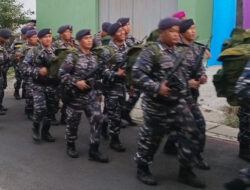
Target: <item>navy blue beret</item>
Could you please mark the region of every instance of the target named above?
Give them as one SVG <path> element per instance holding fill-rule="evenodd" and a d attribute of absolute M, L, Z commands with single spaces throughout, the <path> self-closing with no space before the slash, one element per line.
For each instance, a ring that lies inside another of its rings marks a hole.
<path fill-rule="evenodd" d="M 165 18 L 161 20 L 160 21 L 158 27 L 158 29 L 163 30 L 168 29 L 174 26 L 179 26 L 180 24 L 180 20 L 175 18 Z"/>
<path fill-rule="evenodd" d="M 7 39 L 9 39 L 11 37 L 11 33 L 9 29 L 1 29 L 0 32 L 0 37 Z"/>
<path fill-rule="evenodd" d="M 129 24 L 130 19 L 126 17 L 122 18 L 119 18 L 117 21 L 119 24 L 120 22 L 122 26 L 125 26 L 128 22 Z"/>
<path fill-rule="evenodd" d="M 48 29 L 43 29 L 38 32 L 38 38 L 41 38 L 48 34 L 52 34 L 52 33 L 51 29 L 50 29 L 46 28 Z"/>
<path fill-rule="evenodd" d="M 183 20 L 180 24 L 180 33 L 185 33 L 193 24 L 194 26 L 194 22 L 193 19 L 186 19 L 188 20 Z"/>
<path fill-rule="evenodd" d="M 57 32 L 61 34 L 67 30 L 68 30 L 72 31 L 73 29 L 74 28 L 70 25 L 66 25 L 59 27 L 59 28 Z"/>
<path fill-rule="evenodd" d="M 112 24 L 109 28 L 108 33 L 110 35 L 114 35 L 118 30 L 118 29 L 122 27 L 121 23 L 116 23 Z"/>
<path fill-rule="evenodd" d="M 29 38 L 37 34 L 38 33 L 34 30 L 30 30 L 26 32 L 26 37 Z"/>
<path fill-rule="evenodd" d="M 108 22 L 104 22 L 102 25 L 102 29 L 103 31 L 108 33 L 109 28 L 112 24 Z"/>
<path fill-rule="evenodd" d="M 27 34 L 25 33 L 30 30 L 34 30 L 34 27 L 26 27 L 28 26 L 24 27 L 21 29 L 21 33 L 23 34 Z"/>
<path fill-rule="evenodd" d="M 82 38 L 83 37 L 87 35 L 91 35 L 90 29 L 85 29 L 78 31 L 76 35 L 76 40 L 81 40 Z"/>

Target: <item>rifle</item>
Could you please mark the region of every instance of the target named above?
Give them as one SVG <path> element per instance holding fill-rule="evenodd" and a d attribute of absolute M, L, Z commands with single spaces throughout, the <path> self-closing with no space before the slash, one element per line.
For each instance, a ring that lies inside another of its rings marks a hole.
<path fill-rule="evenodd" d="M 147 39 L 147 35 L 145 35 L 142 40 L 137 41 L 135 44 L 135 45 L 139 45 L 143 44 L 146 39 Z"/>
<path fill-rule="evenodd" d="M 202 47 L 202 49 L 200 55 L 196 58 L 195 62 L 196 64 L 194 69 L 191 75 L 191 78 L 195 79 L 196 81 L 200 81 L 199 80 L 201 76 L 199 75 L 197 75 L 197 73 L 202 66 L 203 63 L 202 62 L 204 55 L 205 51 L 207 50 L 212 38 L 212 36 L 210 36 L 210 38 L 208 40 L 206 45 Z M 198 89 L 191 89 L 191 93 L 195 100 L 196 101 L 197 101 L 199 94 L 199 93 Z"/>

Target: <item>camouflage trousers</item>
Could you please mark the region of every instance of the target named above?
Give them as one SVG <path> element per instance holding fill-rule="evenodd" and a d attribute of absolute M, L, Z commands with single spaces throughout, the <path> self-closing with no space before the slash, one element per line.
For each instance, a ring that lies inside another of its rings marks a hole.
<path fill-rule="evenodd" d="M 15 90 L 19 90 L 21 87 L 21 85 L 24 90 L 25 88 L 25 82 L 23 80 L 21 72 L 17 67 L 14 67 L 15 72 L 15 76 L 16 82 L 14 84 L 14 88 Z"/>
<path fill-rule="evenodd" d="M 50 121 L 52 117 L 58 110 L 58 98 L 57 87 L 55 86 L 43 86 L 35 84 L 34 84 L 32 89 L 33 91 L 33 116 L 33 122 L 36 123 L 40 123 L 41 121 L 45 122 Z"/>
<path fill-rule="evenodd" d="M 119 135 L 120 134 L 121 124 L 121 116 L 122 110 L 124 106 L 125 100 L 125 98 L 120 96 L 105 96 L 105 111 L 104 111 L 106 115 L 107 115 L 109 132 L 111 136 L 115 135 Z"/>
<path fill-rule="evenodd" d="M 81 119 L 82 112 L 84 111 L 85 114 L 89 122 L 90 126 L 90 135 L 89 139 L 91 144 L 99 144 L 100 142 L 100 137 L 101 129 L 103 121 L 103 116 L 101 112 L 101 105 L 97 102 L 90 102 L 84 106 L 84 110 L 77 110 L 67 106 L 66 111 L 67 116 L 66 123 L 67 123 L 66 130 L 66 140 L 69 142 L 73 142 L 77 140 L 78 134 L 77 136 L 78 131 L 78 127 L 80 123 Z"/>
<path fill-rule="evenodd" d="M 0 73 L 0 106 L 2 106 L 4 95 L 4 82 L 5 82 L 3 77 Z"/>
<path fill-rule="evenodd" d="M 238 140 L 240 143 L 249 144 L 250 144 L 250 108 L 249 108 L 246 106 L 240 106 L 239 111 L 238 109 L 239 126 Z"/>
<path fill-rule="evenodd" d="M 177 139 L 176 146 L 177 144 L 179 164 L 183 167 L 193 167 L 195 155 L 199 152 L 199 145 L 202 138 L 199 131 L 196 126 L 194 118 L 184 99 L 177 105 L 173 106 L 168 106 L 154 102 L 153 100 L 149 98 L 146 100 L 143 98 L 142 104 L 144 123 L 140 128 L 139 132 L 139 136 L 138 149 L 135 158 L 136 162 L 142 162 L 146 164 L 151 164 L 153 160 L 155 154 L 161 142 L 164 135 L 174 131 L 176 133 Z"/>
<path fill-rule="evenodd" d="M 33 112 L 33 86 L 32 88 L 33 83 L 32 83 L 31 79 L 26 79 L 28 80 L 25 80 L 26 87 L 25 96 L 25 110 L 29 112 Z"/>
<path fill-rule="evenodd" d="M 135 88 L 134 91 L 134 93 L 130 95 L 129 96 L 128 100 L 126 101 L 124 106 L 123 110 L 128 112 L 129 113 L 130 113 L 136 104 L 140 97 L 141 93 L 141 91 L 139 89 Z"/>
<path fill-rule="evenodd" d="M 194 118 L 196 125 L 197 129 L 199 130 L 200 136 L 200 141 L 199 145 L 200 149 L 199 153 L 203 152 L 205 147 L 206 137 L 205 133 L 206 131 L 206 125 L 205 120 L 199 108 L 197 103 L 191 103 L 193 104 L 188 104 L 188 106 Z M 168 143 L 174 144 L 178 139 L 177 140 L 178 136 L 176 134 L 175 130 L 174 132 L 173 131 L 169 136 L 167 142 Z"/>

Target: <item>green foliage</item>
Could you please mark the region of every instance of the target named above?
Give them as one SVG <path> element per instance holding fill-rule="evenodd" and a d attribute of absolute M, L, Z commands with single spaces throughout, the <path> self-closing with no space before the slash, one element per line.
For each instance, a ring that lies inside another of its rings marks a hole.
<path fill-rule="evenodd" d="M 31 15 L 35 13 L 30 10 L 26 11 L 24 11 L 22 3 L 17 2 L 17 0 L 0 0 L 0 28 L 8 28 L 12 30 L 13 30 L 17 29 L 20 25 L 27 23 L 30 18 L 28 17 Z"/>

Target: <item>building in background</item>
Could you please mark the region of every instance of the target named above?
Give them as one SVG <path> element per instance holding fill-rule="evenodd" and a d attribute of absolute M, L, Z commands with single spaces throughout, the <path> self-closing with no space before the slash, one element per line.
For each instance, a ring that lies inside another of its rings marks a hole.
<path fill-rule="evenodd" d="M 206 43 L 212 34 L 211 50 L 212 54 L 212 59 L 208 62 L 208 66 L 215 65 L 220 63 L 216 61 L 224 40 L 229 37 L 232 30 L 236 25 L 236 9 L 242 11 L 242 13 L 237 15 L 237 20 L 241 20 L 245 27 L 248 27 L 250 19 L 246 19 L 249 15 L 248 7 L 250 6 L 249 0 L 238 0 L 243 7 L 242 9 L 237 8 L 237 0 L 69 0 L 37 0 L 36 4 L 37 8 L 36 12 L 37 16 L 37 23 L 38 29 L 46 27 L 51 27 L 55 36 L 58 27 L 65 24 L 69 24 L 73 25 L 75 34 L 79 29 L 88 28 L 92 29 L 92 33 L 97 33 L 101 25 L 104 21 L 114 22 L 121 17 L 131 17 L 132 34 L 138 39 L 142 39 L 145 35 L 149 35 L 152 30 L 156 29 L 159 21 L 162 18 L 170 16 L 175 12 L 179 10 L 185 10 L 187 14 L 187 18 L 194 18 L 197 28 L 198 41 L 202 43 Z"/>

